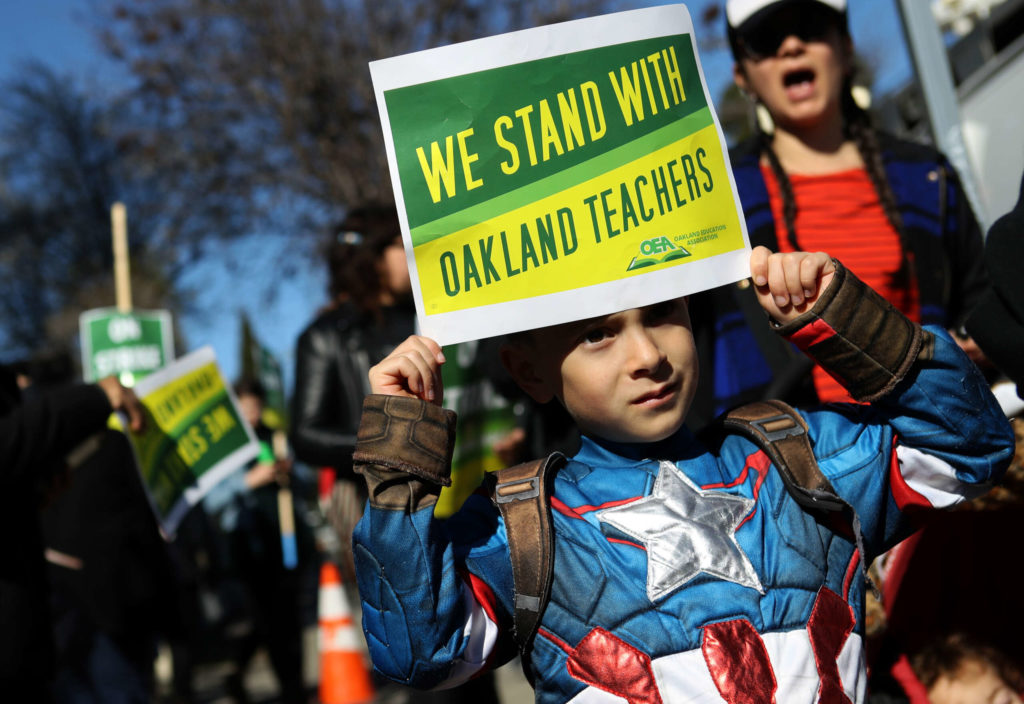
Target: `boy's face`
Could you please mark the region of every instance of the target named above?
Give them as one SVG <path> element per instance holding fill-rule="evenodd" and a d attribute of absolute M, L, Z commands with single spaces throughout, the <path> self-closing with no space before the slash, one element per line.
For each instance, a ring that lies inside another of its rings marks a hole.
<path fill-rule="evenodd" d="M 583 432 L 617 442 L 648 443 L 665 439 L 677 431 L 684 421 L 695 391 L 698 369 L 695 347 L 685 301 L 681 298 L 588 320 L 564 324 L 532 332 L 528 341 L 506 347 L 502 355 L 506 366 L 523 389 L 540 403 L 558 397 Z"/>

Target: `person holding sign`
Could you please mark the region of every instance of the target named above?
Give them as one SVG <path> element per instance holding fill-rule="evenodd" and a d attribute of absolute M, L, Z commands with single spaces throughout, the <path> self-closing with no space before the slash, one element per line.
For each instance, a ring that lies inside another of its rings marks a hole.
<path fill-rule="evenodd" d="M 411 296 L 411 286 L 396 213 L 392 206 L 369 205 L 352 209 L 336 229 L 327 251 L 327 259 L 331 302 L 299 336 L 295 356 L 295 391 L 292 401 L 290 442 L 298 459 L 314 467 L 332 467 L 336 473 L 328 517 L 339 536 L 342 553 L 341 565 L 346 575 L 351 575 L 350 536 L 366 496 L 352 472 L 351 458 L 362 398 L 369 391 L 366 376 L 371 365 L 384 358 L 415 329 L 415 310 Z"/>
<path fill-rule="evenodd" d="M 57 489 L 64 473 L 73 462 L 73 455 L 91 436 L 102 431 L 112 411 L 122 411 L 129 419 L 129 427 L 136 432 L 144 426 L 143 408 L 133 392 L 111 376 L 95 384 L 68 386 L 41 393 L 22 403 L 20 391 L 8 369 L 0 366 L 0 480 L 4 488 L 0 495 L 0 531 L 5 537 L 3 567 L 0 571 L 0 622 L 3 626 L 3 636 L 0 640 L 0 691 L 12 701 L 50 702 L 49 681 L 53 674 L 52 624 L 49 609 L 42 536 L 39 521 L 39 508 Z"/>
<path fill-rule="evenodd" d="M 758 125 L 756 135 L 730 153 L 751 243 L 779 251 L 826 250 L 835 256 L 912 320 L 962 332 L 956 338 L 976 360 L 981 354 L 960 329 L 985 288 L 981 232 L 956 174 L 944 156 L 929 148 L 877 132 L 853 95 L 854 50 L 846 21 L 847 0 L 728 0 L 726 12 L 736 85 L 770 117 L 771 129 Z M 802 357 L 773 338 L 758 312 L 752 292 L 741 282 L 697 298 L 692 307 L 696 318 L 708 317 L 708 377 L 714 415 L 738 403 L 782 394 L 794 400 L 850 400 L 844 389 L 820 367 L 814 368 L 812 389 Z"/>
<path fill-rule="evenodd" d="M 265 647 L 281 691 L 281 701 L 287 704 L 301 704 L 305 699 L 302 671 L 302 622 L 300 610 L 303 574 L 312 562 L 315 550 L 309 528 L 289 501 L 290 515 L 279 515 L 279 493 L 287 488 L 292 478 L 291 458 L 274 456 L 272 431 L 261 422 L 267 392 L 260 382 L 242 377 L 234 387 L 240 411 L 256 435 L 260 448 L 257 458 L 237 469 L 212 488 L 203 501 L 204 509 L 215 518 L 222 533 L 226 587 L 240 589 L 248 603 L 255 630 L 239 640 L 232 654 L 236 669 L 227 677 L 227 689 L 241 701 L 245 700 L 244 675 L 259 647 Z M 282 525 L 294 525 L 288 540 L 282 538 Z"/>
<path fill-rule="evenodd" d="M 582 448 L 572 459 L 550 457 L 546 476 L 510 470 L 476 494 L 446 523 L 434 519 L 432 508 L 447 478 L 455 417 L 442 407 L 441 348 L 430 338 L 411 336 L 372 371 L 354 455 L 355 469 L 367 479 L 370 506 L 354 533 L 357 572 L 370 651 L 377 671 L 397 681 L 427 688 L 455 685 L 511 658 L 518 642 L 540 702 L 610 702 L 609 694 L 629 702 L 738 701 L 864 701 L 866 682 L 863 651 L 865 582 L 861 565 L 906 534 L 911 510 L 947 506 L 984 491 L 1003 472 L 1013 452 L 1013 435 L 983 377 L 941 327 L 920 328 L 823 252 L 775 254 L 757 247 L 749 259 L 754 291 L 777 331 L 841 379 L 853 397 L 872 405 L 838 404 L 798 413 L 781 404 L 743 424 L 752 435 L 723 432 L 698 439 L 683 426 L 697 385 L 698 366 L 685 298 L 513 334 L 502 352 L 504 363 L 523 389 L 537 400 L 559 399 L 581 428 Z M 533 514 L 536 532 L 510 525 L 518 507 Z M 814 488 L 794 477 L 797 466 L 820 475 Z"/>

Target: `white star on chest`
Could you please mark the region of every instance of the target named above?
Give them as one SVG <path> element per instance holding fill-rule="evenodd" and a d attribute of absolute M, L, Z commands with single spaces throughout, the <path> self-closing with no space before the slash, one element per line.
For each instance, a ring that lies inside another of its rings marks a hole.
<path fill-rule="evenodd" d="M 650 495 L 629 504 L 602 510 L 597 515 L 599 520 L 617 528 L 646 546 L 648 563 L 646 588 L 648 597 L 652 603 L 676 590 L 702 572 L 765 593 L 755 569 L 735 539 L 735 530 L 754 506 L 754 500 L 714 491 L 701 490 L 671 462 L 662 461 L 657 479 Z"/>

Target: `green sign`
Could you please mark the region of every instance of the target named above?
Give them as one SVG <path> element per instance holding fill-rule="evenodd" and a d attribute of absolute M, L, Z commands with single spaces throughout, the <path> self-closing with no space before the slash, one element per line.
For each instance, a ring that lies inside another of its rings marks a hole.
<path fill-rule="evenodd" d="M 258 378 L 266 393 L 266 398 L 263 416 L 263 422 L 272 429 L 281 429 L 286 426 L 287 410 L 284 388 L 283 371 L 276 357 L 265 346 L 259 345 L 253 350 Z"/>
<path fill-rule="evenodd" d="M 171 319 L 170 312 L 161 310 L 121 312 L 114 308 L 103 308 L 86 311 L 80 317 L 83 377 L 88 383 L 112 375 L 118 377 L 125 386 L 132 386 L 139 380 L 170 362 L 174 357 Z"/>
<path fill-rule="evenodd" d="M 748 275 L 749 245 L 725 145 L 702 76 L 691 19 L 684 5 L 650 8 L 552 25 L 385 59 L 370 63 L 422 333 L 444 345 L 591 317 L 682 296 L 735 281 Z"/>
<path fill-rule="evenodd" d="M 274 430 L 286 429 L 288 416 L 282 367 L 272 352 L 259 341 L 253 332 L 247 317 L 243 314 L 241 318 L 241 360 L 242 376 L 258 381 L 262 386 L 265 393 L 265 400 L 262 421 L 266 426 Z"/>
<path fill-rule="evenodd" d="M 166 533 L 172 536 L 183 516 L 216 483 L 258 454 L 258 445 L 252 430 L 243 419 L 231 390 L 224 382 L 211 347 L 204 347 L 150 375 L 136 384 L 135 391 L 145 409 L 146 427 L 141 433 L 129 433 L 141 475 L 156 513 Z"/>
<path fill-rule="evenodd" d="M 444 347 L 446 362 L 442 368 L 445 407 L 457 412 L 456 442 L 451 463 L 451 486 L 443 488 L 435 507 L 435 516 L 446 517 L 456 512 L 465 500 L 479 485 L 485 473 L 501 469 L 506 466 L 494 451 L 494 446 L 516 428 L 515 412 L 511 402 L 499 393 L 487 375 L 478 342 L 474 340 Z"/>

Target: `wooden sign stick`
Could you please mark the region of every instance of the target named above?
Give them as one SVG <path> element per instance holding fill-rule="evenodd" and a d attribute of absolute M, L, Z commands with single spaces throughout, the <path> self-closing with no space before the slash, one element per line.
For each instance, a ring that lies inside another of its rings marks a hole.
<path fill-rule="evenodd" d="M 128 251 L 126 217 L 126 209 L 123 203 L 115 202 L 111 207 L 111 218 L 112 224 L 116 303 L 117 309 L 123 313 L 131 312 L 132 304 L 130 280 L 130 269 Z"/>
<path fill-rule="evenodd" d="M 278 504 L 278 513 L 281 539 L 283 566 L 287 569 L 294 569 L 298 564 L 298 557 L 295 526 L 293 497 L 290 490 L 288 477 L 280 478 L 277 494 Z M 287 441 L 287 436 L 283 431 L 279 430 L 273 433 L 273 447 L 275 458 L 279 460 L 287 460 L 289 456 Z"/>

